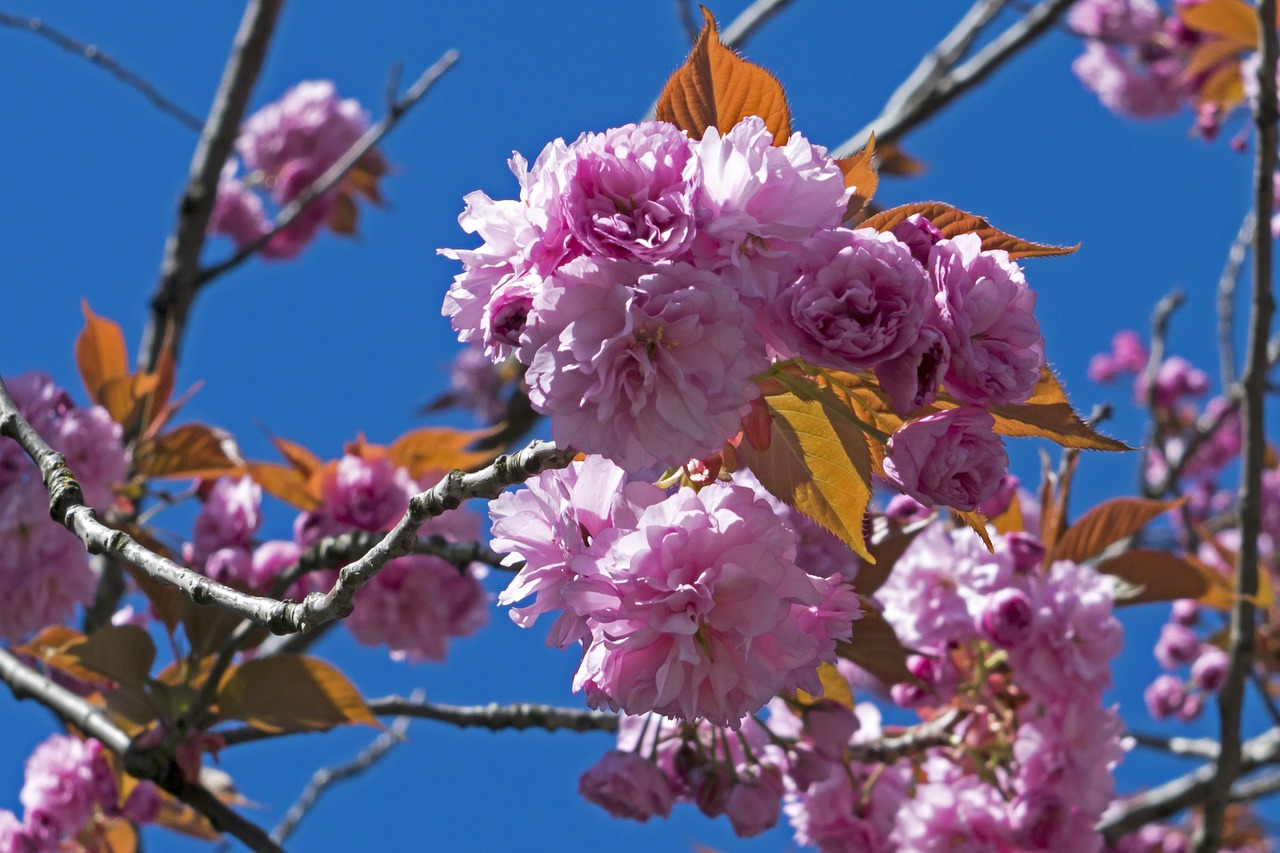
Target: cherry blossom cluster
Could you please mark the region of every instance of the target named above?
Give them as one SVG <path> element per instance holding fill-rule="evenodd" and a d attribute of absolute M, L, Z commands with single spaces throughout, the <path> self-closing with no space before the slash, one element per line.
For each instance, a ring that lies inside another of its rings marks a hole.
<path fill-rule="evenodd" d="M 835 642 L 849 638 L 860 611 L 859 599 L 840 573 L 818 576 L 797 565 L 798 537 L 756 489 L 740 483 L 712 482 L 699 489 L 682 487 L 668 493 L 643 480 L 631 479 L 620 467 L 600 457 L 590 457 L 563 470 L 543 473 L 518 492 L 504 494 L 491 504 L 493 548 L 509 554 L 509 564 L 524 563 L 498 601 L 504 605 L 534 599 L 510 612 L 513 620 L 526 628 L 545 612 L 560 611 L 548 634 L 547 644 L 562 648 L 581 641 L 584 653 L 573 683 L 593 707 L 605 706 L 637 716 L 648 712 L 735 728 L 781 690 L 821 693 L 817 665 L 835 660 Z"/>
<path fill-rule="evenodd" d="M 294 201 L 349 150 L 369 128 L 369 114 L 353 99 L 340 99 L 332 81 L 305 81 L 288 90 L 281 99 L 262 108 L 246 121 L 236 142 L 236 151 L 248 174 L 238 177 L 239 165 L 235 159 L 228 161 L 220 179 L 217 198 L 209 226 L 209 231 L 229 238 L 241 249 L 270 233 L 273 224 L 263 200 L 265 195 L 280 209 Z M 349 190 L 340 183 L 310 204 L 298 218 L 271 238 L 261 250 L 265 258 L 285 259 L 295 257 L 315 238 L 324 224 L 332 224 L 336 213 L 353 203 Z M 356 169 L 373 181 L 386 170 L 380 154 L 374 150 L 366 155 Z"/>
<path fill-rule="evenodd" d="M 772 365 L 797 359 L 815 369 L 873 375 L 904 418 L 937 399 L 940 384 L 960 407 L 908 421 L 889 444 L 886 474 L 900 488 L 926 501 L 972 510 L 1002 474 L 1008 460 L 983 408 L 1023 402 L 1031 395 L 1044 365 L 1043 341 L 1033 312 L 1035 300 L 1018 266 L 1002 251 L 984 251 L 976 234 L 947 239 L 922 217 L 912 217 L 889 233 L 841 227 L 850 194 L 838 163 L 799 134 L 778 145 L 759 118 L 747 117 L 723 134 L 711 128 L 696 142 L 668 123 L 648 122 L 551 142 L 531 165 L 516 154 L 510 163 L 521 188 L 519 199 L 494 200 L 480 191 L 467 196 L 461 226 L 485 240 L 478 250 L 441 250 L 463 264 L 443 304 L 462 341 L 478 345 L 496 362 L 514 356 L 524 367 L 532 407 L 549 416 L 556 443 L 605 456 L 629 472 L 681 464 L 719 451 L 761 392 L 757 382 Z M 925 446 L 936 451 L 932 465 L 922 465 Z"/>
<path fill-rule="evenodd" d="M 261 488 L 249 478 L 222 478 L 203 489 L 204 503 L 196 519 L 191 542 L 183 550 L 189 564 L 219 581 L 264 594 L 281 572 L 294 566 L 305 549 L 320 539 L 354 530 L 381 532 L 389 530 L 404 513 L 412 495 L 433 485 L 441 473 L 417 481 L 387 458 L 368 448 L 359 455 L 349 453 L 325 469 L 321 483 L 322 505 L 296 517 L 293 540 L 255 541 L 261 521 Z M 462 570 L 435 556 L 409 555 L 391 561 L 356 594 L 354 612 L 342 622 L 360 644 L 388 646 L 394 659 L 444 661 L 450 638 L 471 636 L 488 622 L 488 599 L 480 582 L 486 569 L 475 563 Z M 429 521 L 422 528 L 423 535 L 440 535 L 452 541 L 475 541 L 480 535 L 480 519 L 473 513 L 457 509 Z M 317 571 L 295 580 L 285 596 L 299 600 L 311 591 L 327 590 L 335 578 L 334 571 Z"/>
<path fill-rule="evenodd" d="M 36 853 L 71 849 L 66 845 L 86 830 L 91 831 L 97 818 L 122 816 L 136 823 L 148 823 L 154 819 L 160 806 L 160 794 L 151 782 L 137 782 L 123 799 L 104 746 L 95 739 L 82 740 L 71 736 L 54 734 L 38 745 L 26 762 L 24 783 L 19 796 L 25 812 L 21 820 L 12 812 L 0 808 L 0 849 L 6 853 Z"/>
<path fill-rule="evenodd" d="M 69 619 L 76 605 L 91 602 L 97 581 L 80 540 L 48 516 L 49 499 L 37 468 L 17 443 L 0 439 L 0 588 L 5 591 L 4 607 L 0 607 L 0 638 L 17 642 L 40 628 Z M 82 485 L 87 503 L 104 513 L 113 503 L 113 486 L 125 478 L 127 459 L 121 440 L 121 429 L 101 407 L 77 408 L 69 394 L 42 373 L 27 373 L 5 381 L 20 412 L 54 449 L 63 454 Z"/>
<path fill-rule="evenodd" d="M 951 850 L 1100 851 L 1104 841 L 1093 828 L 1114 796 L 1112 770 L 1124 754 L 1119 714 L 1102 706 L 1112 660 L 1122 645 L 1122 628 L 1113 613 L 1113 582 L 1086 566 L 1061 561 L 1044 568 L 1044 548 L 1032 534 L 1019 532 L 996 537 L 991 552 L 969 530 L 951 530 L 934 521 L 914 540 L 876 596 L 884 617 L 914 654 L 907 662 L 916 680 L 886 688 L 844 659 L 835 668 L 856 689 L 876 693 L 919 714 L 922 727 L 961 710 L 943 745 L 928 743 L 886 762 L 865 760 L 864 745 L 911 729 L 885 729 L 878 708 L 867 701 L 849 707 L 829 698 L 806 702 L 784 696 L 770 700 L 767 717 L 747 716 L 732 730 L 706 722 L 694 725 L 668 719 L 624 717 L 616 748 L 582 776 L 581 794 L 616 815 L 640 820 L 669 814 L 675 802 L 690 801 L 710 817 L 726 813 L 737 835 L 753 835 L 787 815 L 799 844 L 827 851 Z"/>

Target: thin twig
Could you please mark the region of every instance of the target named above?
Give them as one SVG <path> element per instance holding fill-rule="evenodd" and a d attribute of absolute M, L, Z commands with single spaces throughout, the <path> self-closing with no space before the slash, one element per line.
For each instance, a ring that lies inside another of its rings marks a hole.
<path fill-rule="evenodd" d="M 404 740 L 411 718 L 402 716 L 395 719 L 389 728 L 383 732 L 351 761 L 338 765 L 317 770 L 305 788 L 285 815 L 271 832 L 271 837 L 277 844 L 283 844 L 294 831 L 307 813 L 313 809 L 320 796 L 332 785 L 359 775 L 372 767 Z M 421 693 L 415 693 L 415 699 L 421 701 Z"/>
<path fill-rule="evenodd" d="M 551 732 L 563 730 L 582 733 L 595 731 L 616 732 L 618 727 L 617 715 L 588 710 L 527 703 L 462 706 L 435 704 L 398 696 L 368 700 L 368 707 L 378 716 L 400 716 L 433 720 L 464 728 L 483 728 L 492 731 L 539 729 Z M 271 739 L 281 734 L 250 727 L 218 731 L 228 746 Z"/>
<path fill-rule="evenodd" d="M 1257 10 L 1260 34 L 1258 82 L 1259 93 L 1255 111 L 1257 138 L 1254 178 L 1253 278 L 1246 357 L 1240 384 L 1243 389 L 1241 408 L 1243 451 L 1238 503 L 1240 537 L 1228 648 L 1229 664 L 1226 680 L 1218 695 L 1221 753 L 1204 805 L 1203 817 L 1195 836 L 1196 853 L 1214 853 L 1221 845 L 1224 819 L 1233 784 L 1241 771 L 1241 722 L 1246 679 L 1253 665 L 1256 648 L 1255 605 L 1259 576 L 1259 538 L 1261 530 L 1262 475 L 1267 441 L 1265 430 L 1266 383 L 1269 364 L 1268 342 L 1274 306 L 1272 287 L 1272 237 L 1268 219 L 1274 203 L 1274 173 L 1277 161 L 1277 87 L 1275 70 L 1280 54 L 1276 26 L 1276 0 L 1260 0 Z"/>
<path fill-rule="evenodd" d="M 1168 472 L 1173 463 L 1166 459 L 1166 472 L 1160 486 L 1150 483 L 1147 478 L 1148 460 L 1153 449 L 1163 446 L 1163 421 L 1158 410 L 1158 402 L 1155 390 L 1159 369 L 1166 359 L 1169 325 L 1173 314 L 1185 302 L 1185 294 L 1179 289 L 1175 289 L 1158 301 L 1152 313 L 1151 326 L 1151 344 L 1146 364 L 1140 377 L 1141 387 L 1150 416 L 1150 429 L 1140 453 L 1139 468 L 1139 484 L 1143 494 L 1151 498 L 1160 498 L 1174 482 L 1168 477 Z"/>
<path fill-rule="evenodd" d="M 1236 359 L 1234 339 L 1235 328 L 1234 317 L 1234 299 L 1240 275 L 1255 228 L 1256 215 L 1252 207 L 1246 214 L 1228 252 L 1227 260 L 1219 279 L 1217 291 L 1218 333 L 1221 385 L 1225 389 L 1235 383 L 1235 369 Z"/>
<path fill-rule="evenodd" d="M 162 94 L 144 78 L 120 64 L 117 60 L 101 51 L 97 46 L 80 41 L 49 25 L 41 19 L 21 16 L 0 11 L 0 25 L 30 32 L 101 68 L 126 85 L 138 92 L 158 109 L 174 118 L 187 127 L 196 131 L 201 130 L 203 123 L 200 118 L 189 112 Z"/>
<path fill-rule="evenodd" d="M 524 481 L 547 469 L 567 467 L 575 453 L 538 440 L 517 453 L 501 456 L 476 473 L 451 472 L 432 488 L 413 496 L 403 517 L 365 555 L 343 567 L 329 592 L 311 594 L 301 603 L 243 593 L 150 551 L 123 532 L 103 524 L 86 504 L 80 487 L 63 456 L 52 449 L 22 416 L 0 379 L 0 434 L 16 439 L 40 469 L 50 500 L 51 516 L 80 538 L 90 553 L 115 554 L 159 582 L 179 588 L 195 603 L 218 605 L 278 634 L 301 633 L 350 614 L 356 592 L 391 560 L 414 552 L 418 542 L 417 531 L 426 521 L 458 507 L 466 499 L 496 497 L 504 488 Z"/>
<path fill-rule="evenodd" d="M 1210 738 L 1167 737 L 1132 731 L 1125 735 L 1140 746 L 1162 751 L 1175 756 L 1197 758 L 1213 761 L 1217 759 L 1219 752 L 1217 741 Z"/>
<path fill-rule="evenodd" d="M 166 244 L 158 288 L 151 301 L 149 318 L 141 343 L 139 362 L 142 369 L 153 372 L 167 340 L 175 360 L 181 347 L 188 313 L 197 292 L 196 275 L 209 221 L 214 207 L 220 174 L 230 154 L 250 97 L 266 55 L 283 0 L 249 0 L 213 103 L 193 156 L 186 189 L 179 204 L 175 227 Z"/>
<path fill-rule="evenodd" d="M 678 20 L 688 40 L 691 44 L 695 42 L 699 33 L 699 28 L 693 14 L 692 5 L 690 0 L 675 0 L 676 14 Z"/>
<path fill-rule="evenodd" d="M 1205 764 L 1197 769 L 1144 792 L 1117 802 L 1096 826 L 1109 842 L 1135 831 L 1146 824 L 1166 818 L 1204 801 L 1215 774 L 1214 764 Z M 1280 728 L 1276 728 L 1246 742 L 1241 748 L 1240 773 L 1247 773 L 1280 759 Z"/>
<path fill-rule="evenodd" d="M 457 50 L 449 50 L 433 65 L 424 72 L 403 97 L 391 104 L 383 119 L 368 129 L 345 153 L 294 200 L 278 213 L 269 230 L 225 260 L 199 270 L 194 277 L 194 286 L 197 290 L 260 252 L 275 236 L 288 227 L 314 203 L 340 183 L 355 165 L 395 127 L 407 112 L 421 100 L 434 83 L 456 63 L 460 55 Z"/>
<path fill-rule="evenodd" d="M 964 64 L 937 79 L 935 83 L 917 97 L 908 99 L 901 110 L 884 111 L 834 151 L 833 157 L 847 157 L 862 149 L 873 131 L 879 143 L 894 142 L 939 111 L 957 97 L 980 83 L 1017 53 L 1046 32 L 1075 0 L 1043 0 L 1019 20 Z"/>
<path fill-rule="evenodd" d="M 171 757 L 135 752 L 128 734 L 118 727 L 104 711 L 25 665 L 4 649 L 0 649 L 0 679 L 8 684 L 17 699 L 33 699 L 56 713 L 62 720 L 97 740 L 124 760 L 127 771 L 135 777 L 150 780 L 203 814 L 218 831 L 230 834 L 258 853 L 284 853 L 262 828 L 245 819 L 200 785 L 187 780 Z"/>
<path fill-rule="evenodd" d="M 940 716 L 911 728 L 901 735 L 880 738 L 876 740 L 849 746 L 846 751 L 846 759 L 866 764 L 878 763 L 891 764 L 903 758 L 922 754 L 929 749 L 953 745 L 955 740 L 952 730 L 960 720 L 962 715 L 959 709 L 952 709 Z"/>

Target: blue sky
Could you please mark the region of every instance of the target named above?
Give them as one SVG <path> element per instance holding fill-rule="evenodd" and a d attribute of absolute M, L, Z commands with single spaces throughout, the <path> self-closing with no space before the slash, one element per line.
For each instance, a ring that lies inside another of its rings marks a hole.
<path fill-rule="evenodd" d="M 195 304 L 179 384 L 205 383 L 184 413 L 235 432 L 249 457 L 270 454 L 260 426 L 331 457 L 360 430 L 381 443 L 423 423 L 414 410 L 442 389 L 441 369 L 456 345 L 438 306 L 455 269 L 435 249 L 470 244 L 456 223 L 463 195 L 479 187 L 498 198 L 515 194 L 505 162 L 513 148 L 531 157 L 550 139 L 626 123 L 643 113 L 688 48 L 671 2 L 428 3 L 394 0 L 358 5 L 319 0 L 287 6 L 252 106 L 266 104 L 301 79 L 328 78 L 380 115 L 389 68 L 400 61 L 409 80 L 453 46 L 463 58 L 383 145 L 396 171 L 385 180 L 386 209 L 365 211 L 358 240 L 321 239 L 294 263 L 250 263 L 213 285 Z M 1084 379 L 1086 361 L 1122 327 L 1146 328 L 1152 303 L 1175 286 L 1187 291 L 1187 304 L 1173 322 L 1172 349 L 1213 370 L 1213 287 L 1249 199 L 1250 157 L 1188 137 L 1189 115 L 1155 123 L 1126 122 L 1108 114 L 1069 72 L 1080 45 L 1056 31 L 904 142 L 930 169 L 918 179 L 882 181 L 879 204 L 939 199 L 983 215 L 1018 237 L 1083 247 L 1073 257 L 1027 261 L 1050 357 L 1079 409 L 1112 398 L 1119 407 L 1108 431 L 1136 445 L 1142 428 L 1124 389 L 1098 389 Z M 24 33 L 0 29 L 0 107 L 11 129 L 0 137 L 0 329 L 0 374 L 43 369 L 83 399 L 72 358 L 81 298 L 120 323 L 135 346 L 195 141 L 195 135 L 98 70 Z M 577 775 L 612 743 L 608 735 L 489 734 L 421 722 L 378 769 L 331 791 L 294 837 L 296 850 L 416 848 L 432 844 L 467 850 L 559 850 L 571 843 L 606 843 L 612 851 L 687 850 L 694 841 L 727 850 L 779 850 L 791 845 L 786 827 L 747 843 L 685 806 L 669 821 L 638 825 L 611 819 L 576 795 Z M 888 95 L 962 12 L 963 4 L 925 1 L 868 4 L 834 0 L 798 0 L 745 46 L 747 56 L 774 71 L 788 88 L 794 127 L 821 144 L 836 145 L 876 115 Z M 40 3 L 18 0 L 5 11 L 46 16 L 52 25 L 97 44 L 196 113 L 206 110 L 239 17 L 235 4 L 198 0 L 177 4 Z M 422 688 L 440 702 L 530 701 L 582 705 L 569 691 L 572 656 L 545 649 L 541 629 L 519 632 L 496 607 L 489 630 L 457 644 L 447 665 L 400 665 L 335 633 L 318 646 L 370 697 Z M 223 760 L 263 825 L 272 826 L 318 766 L 351 758 L 374 734 L 353 729 L 234 749 Z M 24 756 L 51 730 L 47 711 L 0 693 L 0 806 L 15 808 Z M 1114 699 L 1141 722 L 1141 691 L 1153 673 L 1150 646 L 1165 610 L 1133 612 Z M 1081 464 L 1076 508 L 1132 490 L 1136 458 L 1092 456 Z M 1121 769 L 1122 786 L 1132 788 L 1177 765 L 1138 752 Z M 1014 463 L 1024 481 L 1036 479 L 1038 446 L 1023 441 Z M 265 533 L 285 536 L 293 513 L 273 504 Z M 712 9 L 726 23 L 748 3 L 725 0 Z M 152 835 L 150 849 L 188 849 L 171 838 Z M 221 258 L 230 245 L 214 240 L 205 258 Z"/>

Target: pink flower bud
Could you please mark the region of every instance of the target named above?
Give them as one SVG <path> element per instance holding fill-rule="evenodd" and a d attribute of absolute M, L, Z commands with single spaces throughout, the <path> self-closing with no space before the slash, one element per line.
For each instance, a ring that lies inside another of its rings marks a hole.
<path fill-rule="evenodd" d="M 1175 676 L 1166 674 L 1158 677 L 1147 688 L 1144 692 L 1144 699 L 1150 714 L 1155 720 L 1163 720 L 1179 712 L 1187 696 L 1183 682 Z"/>
<path fill-rule="evenodd" d="M 1030 533 L 1015 531 L 1006 535 L 1006 543 L 1014 562 L 1015 572 L 1024 573 L 1032 571 L 1042 563 L 1045 553 L 1045 547 L 1038 537 Z"/>
<path fill-rule="evenodd" d="M 1167 622 L 1162 628 L 1154 651 L 1156 659 L 1165 669 L 1172 670 L 1188 664 L 1196 659 L 1200 651 L 1200 640 L 1192 630 L 1182 625 Z"/>
<path fill-rule="evenodd" d="M 777 822 L 781 810 L 782 784 L 775 774 L 763 772 L 757 780 L 740 781 L 731 788 L 725 810 L 736 835 L 740 837 L 754 837 L 773 827 Z"/>
<path fill-rule="evenodd" d="M 1198 621 L 1199 605 L 1194 599 L 1180 599 L 1173 602 L 1170 619 L 1178 624 L 1190 627 L 1195 625 Z"/>
<path fill-rule="evenodd" d="M 733 784 L 732 769 L 723 764 L 705 763 L 690 771 L 686 779 L 696 805 L 702 813 L 708 817 L 713 818 L 723 814 L 727 806 L 730 789 Z"/>
<path fill-rule="evenodd" d="M 1016 588 L 1006 588 L 996 592 L 989 597 L 984 609 L 977 619 L 977 627 L 983 636 L 999 648 L 1009 649 L 1021 644 L 1031 637 L 1035 629 L 1036 611 L 1030 599 L 1025 592 Z"/>
<path fill-rule="evenodd" d="M 586 800 L 602 807 L 615 817 L 624 817 L 643 822 L 655 815 L 665 817 L 670 814 L 674 800 L 674 794 L 670 781 L 660 768 L 637 754 L 611 750 L 603 755 L 599 761 L 581 776 L 578 791 Z"/>
<path fill-rule="evenodd" d="M 1214 646 L 1206 644 L 1201 647 L 1200 655 L 1193 664 L 1191 670 L 1191 681 L 1202 690 L 1209 693 L 1217 692 L 1225 682 L 1229 665 L 1229 655 L 1224 651 Z"/>
<path fill-rule="evenodd" d="M 993 432 L 994 420 L 990 414 L 974 405 L 932 414 L 906 423 L 895 432 L 888 442 L 884 470 L 886 478 L 903 492 L 928 505 L 941 504 L 963 511 L 971 511 L 994 494 L 1006 472 L 1008 460 L 1002 440 Z"/>

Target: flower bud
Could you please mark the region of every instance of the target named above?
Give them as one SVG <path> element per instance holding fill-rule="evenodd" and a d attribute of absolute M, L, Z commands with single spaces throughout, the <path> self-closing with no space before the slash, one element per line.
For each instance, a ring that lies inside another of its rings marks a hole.
<path fill-rule="evenodd" d="M 996 646 L 1003 649 L 1010 649 L 1028 640 L 1033 634 L 1036 621 L 1036 611 L 1028 595 L 1018 588 L 1006 588 L 996 592 L 988 598 L 986 606 L 976 621 L 979 632 Z"/>

